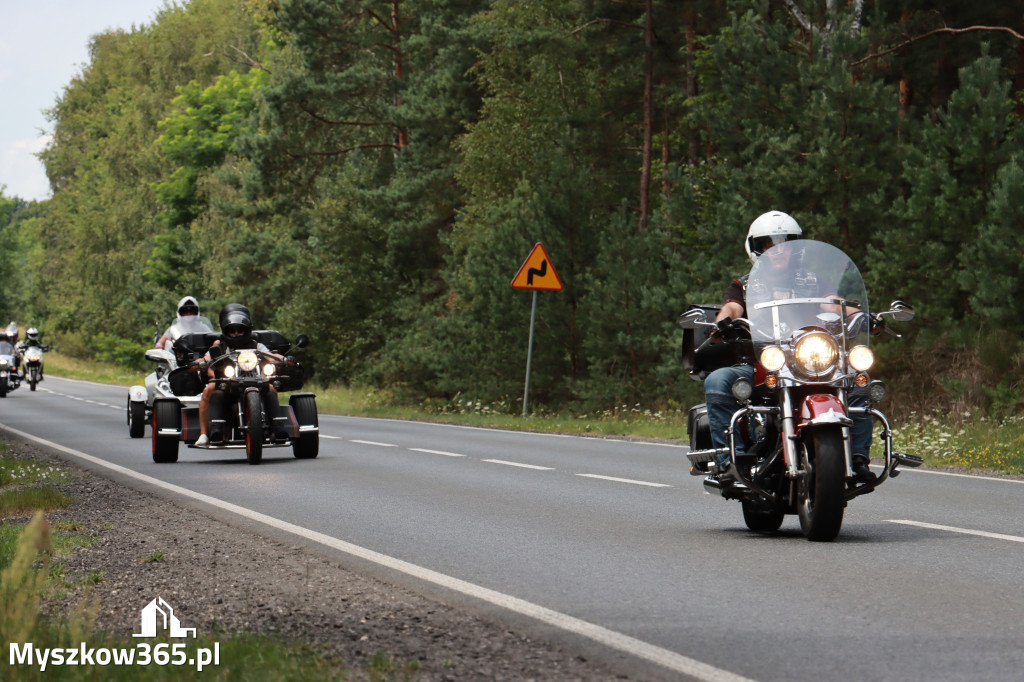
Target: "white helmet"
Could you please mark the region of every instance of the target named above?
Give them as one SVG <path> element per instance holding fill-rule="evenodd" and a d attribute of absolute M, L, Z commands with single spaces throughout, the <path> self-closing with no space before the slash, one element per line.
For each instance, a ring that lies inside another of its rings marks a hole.
<path fill-rule="evenodd" d="M 745 250 L 752 264 L 756 263 L 759 256 L 768 248 L 774 244 L 800 238 L 802 231 L 798 223 L 788 214 L 778 211 L 770 211 L 759 216 L 750 226 L 745 243 Z"/>
<path fill-rule="evenodd" d="M 198 316 L 200 313 L 199 303 L 193 296 L 185 296 L 177 303 L 177 316 L 179 320 L 185 315 L 194 315 Z"/>

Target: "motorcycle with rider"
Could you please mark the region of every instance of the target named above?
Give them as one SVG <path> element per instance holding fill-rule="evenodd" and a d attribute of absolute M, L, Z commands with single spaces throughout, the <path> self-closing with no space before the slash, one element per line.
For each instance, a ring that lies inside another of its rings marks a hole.
<path fill-rule="evenodd" d="M 176 397 L 158 397 L 153 404 L 153 460 L 158 463 L 176 463 L 180 442 L 200 450 L 225 450 L 244 449 L 249 464 L 261 464 L 264 449 L 289 447 L 297 460 L 317 458 L 319 450 L 318 418 L 314 393 L 292 393 L 286 406 L 280 404 L 278 393 L 300 390 L 304 382 L 303 367 L 290 353 L 309 344 L 308 337 L 300 333 L 292 344 L 277 330 L 254 330 L 250 313 L 246 306 L 236 303 L 225 305 L 220 314 L 221 332 L 194 333 L 181 338 L 176 345 L 191 348 L 191 358 L 172 371 L 168 380 L 174 396 L 201 396 L 197 407 L 184 403 Z"/>
<path fill-rule="evenodd" d="M 753 265 L 749 275 L 731 282 L 722 305 L 693 305 L 679 318 L 684 331 L 683 362 L 694 378 L 704 380 L 706 402 L 690 409 L 689 426 L 691 474 L 704 477 L 704 489 L 741 503 L 744 521 L 752 531 L 776 531 L 787 514 L 798 515 L 804 536 L 813 541 L 830 541 L 839 535 L 847 503 L 899 475 L 899 465 L 920 466 L 922 459 L 893 450 L 893 432 L 886 416 L 874 406 L 887 395 L 884 383 L 870 376 L 875 357 L 870 345 L 871 336 L 890 331 L 885 320 L 910 321 L 914 310 L 898 300 L 880 314 L 871 312 L 862 275 L 848 255 L 832 245 L 803 238 L 799 225 L 787 214 L 775 211 L 760 216 L 751 226 L 744 246 Z M 869 468 L 873 427 L 877 425 L 883 447 L 881 473 L 876 475 Z"/>
<path fill-rule="evenodd" d="M 50 351 L 50 346 L 41 342 L 39 338 L 40 333 L 37 327 L 29 327 L 26 331 L 26 339 L 16 344 L 16 349 L 20 354 L 23 360 L 23 372 L 24 380 L 28 382 L 31 391 L 35 391 L 38 383 L 44 380 L 44 352 Z"/>

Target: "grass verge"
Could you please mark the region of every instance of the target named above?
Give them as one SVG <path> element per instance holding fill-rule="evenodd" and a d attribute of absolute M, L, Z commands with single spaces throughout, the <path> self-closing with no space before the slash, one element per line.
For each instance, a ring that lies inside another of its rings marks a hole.
<path fill-rule="evenodd" d="M 251 634 L 228 635 L 204 634 L 182 641 L 163 638 L 141 642 L 95 630 L 93 625 L 98 604 L 86 594 L 66 620 L 40 617 L 43 599 L 49 589 L 48 567 L 54 551 L 50 541 L 50 529 L 41 511 L 18 534 L 13 554 L 5 562 L 0 573 L 0 641 L 5 642 L 10 665 L 0 668 L 0 682 L 22 682 L 58 679 L 68 681 L 173 680 L 245 680 L 249 681 L 308 680 L 312 682 L 346 680 L 411 680 L 417 666 L 397 664 L 390 656 L 377 655 L 363 671 L 348 671 L 342 662 L 310 646 Z M 74 650 L 78 661 L 70 665 L 67 652 Z"/>
<path fill-rule="evenodd" d="M 75 500 L 52 486 L 72 479 L 74 474 L 63 469 L 8 455 L 8 444 L 0 442 L 0 637 L 8 664 L 0 667 L 0 682 L 27 682 L 37 680 L 205 680 L 273 681 L 295 679 L 318 681 L 377 680 L 383 682 L 414 679 L 417 663 L 402 663 L 385 654 L 378 654 L 361 669 L 351 670 L 337 657 L 303 643 L 249 633 L 203 633 L 183 641 L 164 638 L 140 640 L 115 635 L 95 628 L 98 605 L 88 588 L 107 579 L 96 572 L 72 581 L 65 572 L 62 558 L 75 549 L 93 543 L 86 530 L 71 519 L 50 525 L 42 510 L 70 507 Z M 47 612 L 46 602 L 71 594 L 80 594 L 77 604 L 67 616 Z M 60 662 L 51 654 L 68 650 L 90 651 L 91 664 L 68 662 L 66 653 L 60 654 Z M 163 552 L 156 550 L 142 562 L 163 561 Z M 45 650 L 48 662 L 44 667 L 39 657 Z M 122 664 L 115 664 L 114 655 L 121 656 Z M 205 670 L 195 664 L 207 660 Z M 123 663 L 129 653 L 134 663 Z M 30 523 L 22 520 L 33 513 Z"/>

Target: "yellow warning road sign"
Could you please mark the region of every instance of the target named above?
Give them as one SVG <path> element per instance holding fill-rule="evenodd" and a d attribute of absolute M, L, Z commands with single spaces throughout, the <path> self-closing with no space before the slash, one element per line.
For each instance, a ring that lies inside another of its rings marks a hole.
<path fill-rule="evenodd" d="M 511 287 L 521 289 L 548 290 L 558 291 L 563 289 L 563 285 L 552 265 L 549 257 L 542 244 L 537 243 L 511 282 Z"/>

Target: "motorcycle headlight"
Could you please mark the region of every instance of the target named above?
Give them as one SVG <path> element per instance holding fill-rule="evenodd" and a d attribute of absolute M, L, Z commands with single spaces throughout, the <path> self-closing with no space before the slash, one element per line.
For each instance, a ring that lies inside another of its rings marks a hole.
<path fill-rule="evenodd" d="M 25 357 L 26 361 L 32 361 L 30 362 L 38 361 L 42 359 L 42 351 L 36 347 L 32 347 L 25 351 Z"/>
<path fill-rule="evenodd" d="M 238 360 L 238 364 L 240 369 L 247 372 L 250 372 L 256 368 L 258 364 L 258 357 L 255 351 L 250 350 L 246 350 L 239 353 Z"/>
<path fill-rule="evenodd" d="M 275 364 L 268 363 L 263 366 L 263 374 L 268 377 L 274 376 L 276 369 Z"/>
<path fill-rule="evenodd" d="M 226 378 L 234 378 L 237 373 L 236 367 L 233 365 L 225 365 L 223 372 L 223 376 Z"/>
<path fill-rule="evenodd" d="M 794 357 L 799 368 L 804 372 L 812 376 L 821 376 L 829 373 L 835 368 L 838 358 L 838 349 L 834 341 L 829 335 L 817 331 L 803 336 L 796 344 L 794 351 Z"/>
<path fill-rule="evenodd" d="M 779 346 L 768 346 L 762 350 L 760 357 L 760 361 L 763 367 L 768 371 L 772 372 L 777 371 L 785 365 L 786 358 L 785 353 Z"/>
<path fill-rule="evenodd" d="M 0 358 L 0 367 L 6 367 L 10 364 L 7 358 Z"/>
<path fill-rule="evenodd" d="M 873 351 L 868 346 L 856 346 L 849 352 L 848 360 L 851 367 L 858 372 L 863 372 L 868 370 L 873 365 L 874 359 Z"/>

